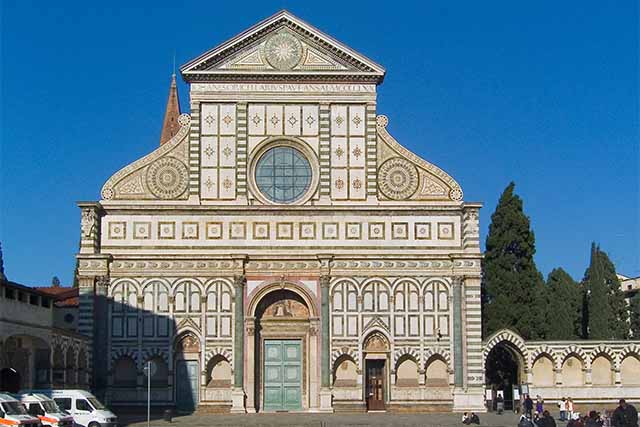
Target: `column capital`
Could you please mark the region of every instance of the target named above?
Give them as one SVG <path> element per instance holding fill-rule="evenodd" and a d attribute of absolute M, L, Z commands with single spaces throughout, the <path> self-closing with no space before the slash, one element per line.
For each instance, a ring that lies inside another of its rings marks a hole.
<path fill-rule="evenodd" d="M 235 275 L 234 276 L 234 287 L 237 288 L 242 288 L 245 286 L 246 282 L 246 276 L 243 274 L 237 274 Z"/>
<path fill-rule="evenodd" d="M 329 288 L 331 279 L 332 278 L 328 275 L 321 275 L 319 279 L 320 287 L 323 288 Z"/>
<path fill-rule="evenodd" d="M 332 262 L 334 256 L 331 254 L 318 254 L 317 257 L 319 263 L 320 273 L 322 275 L 330 275 L 331 271 L 331 260 Z"/>
<path fill-rule="evenodd" d="M 245 274 L 245 270 L 246 262 L 247 264 L 249 258 L 247 254 L 233 254 L 231 257 L 234 262 L 234 266 L 233 267 L 234 271 L 234 275 L 243 275 Z"/>

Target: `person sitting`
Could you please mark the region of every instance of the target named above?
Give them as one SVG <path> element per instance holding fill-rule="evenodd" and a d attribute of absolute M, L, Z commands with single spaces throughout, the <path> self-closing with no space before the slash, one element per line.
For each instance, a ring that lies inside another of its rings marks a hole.
<path fill-rule="evenodd" d="M 600 419 L 599 413 L 595 412 L 597 411 L 592 411 L 594 410 L 590 411 L 588 416 L 586 419 L 585 423 L 585 427 L 602 427 L 603 425 L 603 420 Z"/>
<path fill-rule="evenodd" d="M 542 416 L 538 425 L 540 427 L 556 427 L 556 423 L 554 419 L 550 414 L 548 410 L 544 410 L 542 413 Z"/>
<path fill-rule="evenodd" d="M 464 412 L 463 416 L 462 417 L 462 423 L 467 425 L 470 424 L 470 418 L 467 412 Z"/>
<path fill-rule="evenodd" d="M 470 422 L 471 424 L 475 424 L 480 425 L 480 421 L 478 415 L 472 412 L 470 416 Z"/>
<path fill-rule="evenodd" d="M 518 425 L 518 427 L 536 427 L 534 423 L 532 421 L 527 415 L 523 414 L 524 415 L 521 415 Z"/>

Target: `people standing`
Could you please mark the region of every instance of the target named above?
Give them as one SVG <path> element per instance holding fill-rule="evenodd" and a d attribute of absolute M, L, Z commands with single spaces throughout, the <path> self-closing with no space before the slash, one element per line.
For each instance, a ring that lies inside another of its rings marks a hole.
<path fill-rule="evenodd" d="M 567 421 L 566 414 L 566 402 L 565 397 L 562 397 L 562 398 L 558 404 L 560 417 L 560 421 Z"/>
<path fill-rule="evenodd" d="M 543 406 L 544 402 L 540 395 L 537 395 L 536 398 L 536 412 L 540 414 L 543 414 L 544 410 Z"/>
<path fill-rule="evenodd" d="M 602 419 L 600 419 L 599 415 L 595 410 L 594 412 L 593 410 L 589 412 L 589 415 L 585 422 L 585 427 L 602 427 L 603 423 Z"/>
<path fill-rule="evenodd" d="M 529 395 L 527 394 L 525 398 L 524 404 L 525 414 L 530 418 L 532 417 L 533 403 L 533 402 Z"/>
<path fill-rule="evenodd" d="M 568 396 L 566 403 L 566 408 L 567 414 L 569 419 L 573 419 L 573 415 L 574 409 L 573 401 L 570 396 L 569 398 Z"/>
<path fill-rule="evenodd" d="M 614 412 L 612 418 L 612 427 L 637 427 L 638 423 L 638 414 L 636 409 L 633 405 L 626 403 L 625 399 L 620 399 L 619 405 Z"/>

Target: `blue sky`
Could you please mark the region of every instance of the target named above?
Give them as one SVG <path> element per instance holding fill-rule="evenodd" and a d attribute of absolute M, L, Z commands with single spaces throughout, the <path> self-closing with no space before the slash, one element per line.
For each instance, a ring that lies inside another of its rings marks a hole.
<path fill-rule="evenodd" d="M 113 172 L 157 147 L 175 50 L 180 65 L 284 7 L 387 68 L 387 76 L 379 91 L 378 112 L 390 117 L 390 131 L 403 145 L 447 171 L 462 184 L 466 200 L 484 202 L 481 217 L 483 246 L 488 224 L 500 193 L 511 180 L 515 181 L 536 235 L 538 268 L 545 274 L 560 265 L 578 280 L 587 266 L 590 242 L 598 241 L 624 275 L 640 275 L 638 85 L 638 10 L 637 1 L 433 2 L 322 1 L 188 2 L 106 2 L 41 2 L 9 0 L 1 2 L 1 53 L 0 240 L 3 246 L 6 274 L 13 280 L 32 285 L 47 284 L 53 275 L 70 284 L 79 237 L 80 214 L 75 201 L 98 199 L 101 186 Z M 183 110 L 188 106 L 188 87 L 181 82 L 179 88 Z"/>

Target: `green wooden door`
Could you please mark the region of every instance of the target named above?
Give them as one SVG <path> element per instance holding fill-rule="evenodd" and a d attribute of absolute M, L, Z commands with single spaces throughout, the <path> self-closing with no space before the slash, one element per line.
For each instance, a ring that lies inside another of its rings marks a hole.
<path fill-rule="evenodd" d="M 276 411 L 281 410 L 302 410 L 301 400 L 302 390 L 302 381 L 301 344 L 300 340 L 264 340 L 264 409 Z"/>

